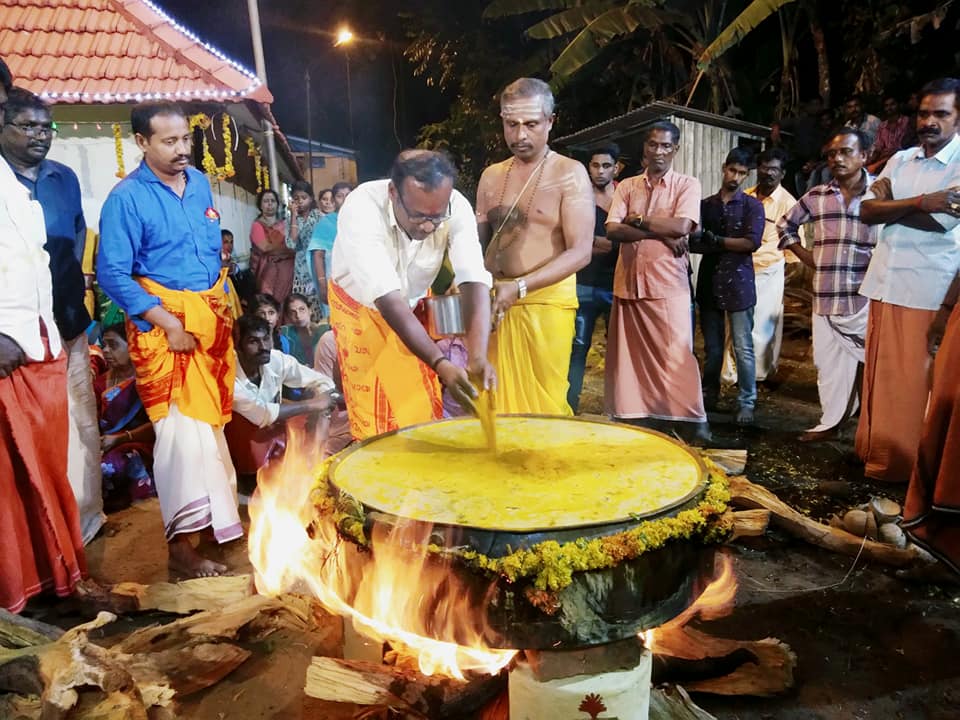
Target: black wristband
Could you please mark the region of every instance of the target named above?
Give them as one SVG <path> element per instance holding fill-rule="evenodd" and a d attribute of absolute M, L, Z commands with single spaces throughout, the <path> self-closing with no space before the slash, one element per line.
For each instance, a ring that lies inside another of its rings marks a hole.
<path fill-rule="evenodd" d="M 431 369 L 436 372 L 439 365 L 442 361 L 447 360 L 446 356 L 442 355 L 434 360 L 430 365 Z"/>

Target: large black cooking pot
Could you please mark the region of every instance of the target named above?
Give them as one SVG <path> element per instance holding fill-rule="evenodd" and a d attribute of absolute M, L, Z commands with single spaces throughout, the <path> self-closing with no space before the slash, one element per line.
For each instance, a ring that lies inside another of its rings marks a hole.
<path fill-rule="evenodd" d="M 490 647 L 528 649 L 561 649 L 596 645 L 628 638 L 645 629 L 657 627 L 686 609 L 702 592 L 713 573 L 713 551 L 697 540 L 674 540 L 635 559 L 621 562 L 613 568 L 574 573 L 573 582 L 537 606 L 530 602 L 528 583 L 489 578 L 455 560 L 434 560 L 447 563 L 459 582 L 443 587 L 422 587 L 424 604 L 439 603 L 452 586 L 469 595 L 471 605 L 482 613 L 483 636 Z M 354 454 L 368 452 L 389 436 L 417 431 L 409 428 L 366 440 L 342 452 L 329 467 L 328 481 L 335 494 L 348 484 L 351 498 L 364 506 L 366 536 L 371 539 L 371 552 L 358 552 L 349 562 L 375 562 L 378 543 L 394 543 L 399 534 L 394 528 L 407 527 L 402 537 L 410 537 L 409 525 L 422 524 L 423 536 L 442 548 L 468 548 L 493 558 L 549 540 L 561 543 L 616 534 L 649 520 L 672 516 L 699 503 L 707 489 L 707 472 L 698 453 L 667 436 L 634 426 L 616 425 L 617 429 L 659 438 L 682 449 L 697 466 L 700 478 L 692 490 L 667 506 L 600 523 L 539 529 L 495 529 L 451 523 L 428 523 L 379 506 L 364 498 L 362 483 L 355 476 L 345 483 Z M 542 422 L 584 423 L 584 427 L 612 424 L 577 418 L 546 418 L 538 416 L 506 416 L 529 418 Z M 447 619 L 439 619 L 434 634 L 436 639 L 458 641 Z M 421 435 L 409 446 L 429 456 L 432 450 Z M 476 422 L 466 419 L 431 422 L 432 427 L 441 431 L 445 424 Z M 449 446 L 435 449 L 442 462 L 449 463 Z M 469 466 L 472 450 L 464 449 L 461 461 Z"/>

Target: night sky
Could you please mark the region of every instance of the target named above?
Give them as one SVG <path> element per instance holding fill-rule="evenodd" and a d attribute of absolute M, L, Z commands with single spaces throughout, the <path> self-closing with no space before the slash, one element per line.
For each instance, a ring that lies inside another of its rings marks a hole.
<path fill-rule="evenodd" d="M 333 47 L 332 33 L 345 21 L 361 39 L 350 50 L 350 73 L 355 146 L 359 154 L 361 180 L 384 176 L 398 148 L 412 146 L 421 125 L 441 118 L 448 100 L 411 75 L 410 67 L 402 55 L 404 44 L 395 13 L 392 18 L 371 13 L 371 3 L 338 1 L 324 3 L 294 0 L 282 3 L 271 0 L 259 0 L 268 84 L 275 98 L 273 111 L 284 133 L 307 137 L 305 71 L 309 66 L 312 86 L 312 139 L 349 148 L 350 142 L 347 118 L 346 65 L 342 50 Z M 235 60 L 255 71 L 246 0 L 156 0 L 172 17 Z M 381 9 L 392 4 L 388 1 L 375 4 Z"/>

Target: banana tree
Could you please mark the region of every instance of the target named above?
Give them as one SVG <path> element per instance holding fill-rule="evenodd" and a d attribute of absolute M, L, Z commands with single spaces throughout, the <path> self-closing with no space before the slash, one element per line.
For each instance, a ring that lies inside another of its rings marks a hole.
<path fill-rule="evenodd" d="M 666 28 L 686 20 L 682 14 L 668 10 L 655 0 L 493 0 L 484 12 L 485 19 L 492 19 L 553 11 L 549 16 L 526 29 L 525 34 L 532 39 L 555 40 L 573 35 L 550 66 L 551 77 L 555 86 L 562 86 L 613 43 L 644 31 L 645 39 L 659 44 Z"/>

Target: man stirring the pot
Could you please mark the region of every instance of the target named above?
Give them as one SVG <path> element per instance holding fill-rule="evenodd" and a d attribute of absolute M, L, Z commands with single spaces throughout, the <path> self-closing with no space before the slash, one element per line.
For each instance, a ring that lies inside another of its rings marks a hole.
<path fill-rule="evenodd" d="M 492 277 L 484 267 L 473 210 L 465 197 L 453 189 L 457 171 L 444 154 L 425 150 L 406 150 L 395 159 L 390 178 L 361 184 L 348 197 L 339 213 L 337 238 L 333 252 L 329 296 L 331 324 L 335 333 L 344 392 L 353 437 L 360 439 L 442 417 L 441 384 L 463 407 L 471 407 L 479 389 L 492 389 L 497 380 L 487 357 Z M 465 370 L 448 361 L 414 313 L 413 307 L 425 296 L 447 257 L 462 301 L 469 361 Z"/>

